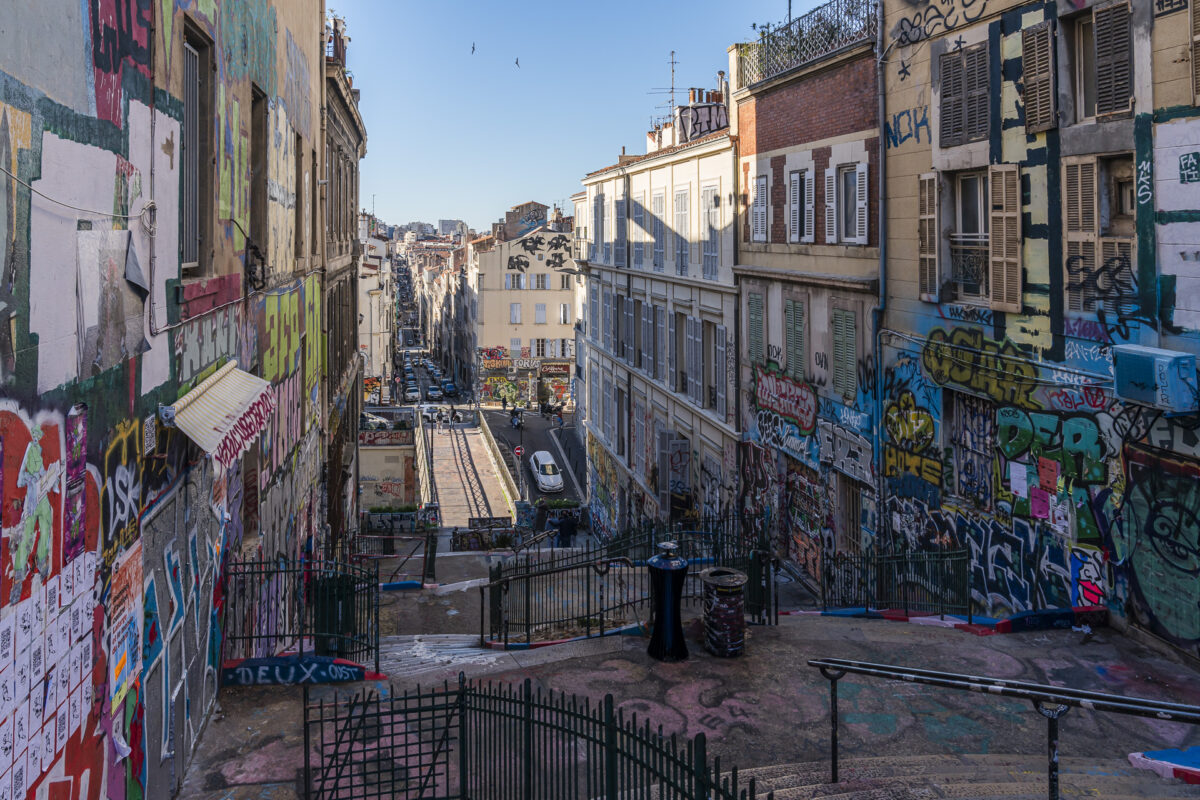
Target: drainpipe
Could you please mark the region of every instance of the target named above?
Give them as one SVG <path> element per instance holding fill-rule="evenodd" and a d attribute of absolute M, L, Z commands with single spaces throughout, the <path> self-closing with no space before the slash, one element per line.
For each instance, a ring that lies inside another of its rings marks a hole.
<path fill-rule="evenodd" d="M 882 425 L 884 417 L 884 399 L 882 373 L 882 342 L 887 300 L 887 184 L 886 138 L 884 134 L 886 115 L 886 94 L 885 75 L 886 53 L 883 42 L 885 23 L 884 6 L 881 1 L 876 3 L 877 23 L 876 51 L 877 55 L 876 71 L 878 102 L 877 119 L 879 164 L 878 175 L 878 244 L 879 254 L 878 277 L 878 303 L 873 315 L 874 329 L 874 356 L 876 371 L 874 390 L 875 398 L 875 455 L 877 538 L 881 535 L 890 542 L 889 519 L 885 510 L 884 491 Z"/>

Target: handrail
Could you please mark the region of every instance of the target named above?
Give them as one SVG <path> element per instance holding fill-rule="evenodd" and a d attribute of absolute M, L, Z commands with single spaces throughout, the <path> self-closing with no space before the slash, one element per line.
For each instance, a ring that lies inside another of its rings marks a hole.
<path fill-rule="evenodd" d="M 1073 707 L 1156 719 L 1163 721 L 1200 725 L 1200 706 L 1172 703 L 1145 698 L 1131 698 L 1099 692 L 1019 681 L 835 658 L 810 659 L 807 665 L 818 669 L 830 683 L 831 737 L 831 783 L 838 783 L 838 727 L 837 682 L 848 673 L 1027 700 L 1048 721 L 1048 797 L 1053 800 L 1059 799 L 1058 720 Z"/>

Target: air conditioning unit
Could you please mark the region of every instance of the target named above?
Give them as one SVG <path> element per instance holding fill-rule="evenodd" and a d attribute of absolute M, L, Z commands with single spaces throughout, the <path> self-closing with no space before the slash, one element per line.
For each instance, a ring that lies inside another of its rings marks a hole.
<path fill-rule="evenodd" d="M 1112 347 L 1115 380 L 1114 393 L 1117 399 L 1157 408 L 1173 414 L 1183 414 L 1197 411 L 1200 399 L 1198 395 L 1196 358 L 1194 354 L 1123 343 Z"/>

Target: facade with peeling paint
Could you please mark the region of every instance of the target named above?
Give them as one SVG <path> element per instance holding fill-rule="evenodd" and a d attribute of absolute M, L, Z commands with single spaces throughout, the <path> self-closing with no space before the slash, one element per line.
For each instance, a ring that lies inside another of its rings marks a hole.
<path fill-rule="evenodd" d="M 355 510 L 345 487 L 341 448 L 336 469 L 327 468 L 334 417 L 353 432 L 359 394 L 351 307 L 342 348 L 326 334 L 339 317 L 328 298 L 354 303 L 354 291 L 327 290 L 331 213 L 356 206 L 357 179 L 345 181 L 338 196 L 322 176 L 327 167 L 324 102 L 333 37 L 320 2 L 96 0 L 85 4 L 8 3 L 0 36 L 0 412 L 3 537 L 0 541 L 0 679 L 10 691 L 0 715 L 0 781 L 6 797 L 157 798 L 174 794 L 217 696 L 222 653 L 223 567 L 231 556 L 278 558 L 333 551 Z M 240 439 L 222 469 L 162 409 L 179 409 L 221 383 L 234 364 L 261 390 L 256 424 L 239 419 Z M 355 144 L 344 158 L 355 174 L 366 143 L 356 98 L 347 92 Z"/>

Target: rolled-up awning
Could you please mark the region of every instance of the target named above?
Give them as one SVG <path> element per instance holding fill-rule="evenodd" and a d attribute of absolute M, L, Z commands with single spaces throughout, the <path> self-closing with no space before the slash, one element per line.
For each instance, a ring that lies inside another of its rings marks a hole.
<path fill-rule="evenodd" d="M 213 457 L 215 470 L 223 470 L 232 466 L 264 429 L 275 409 L 275 399 L 270 390 L 270 383 L 237 368 L 237 360 L 231 360 L 174 404 L 165 408 L 163 415 L 165 421 L 171 421 L 189 437 Z"/>

